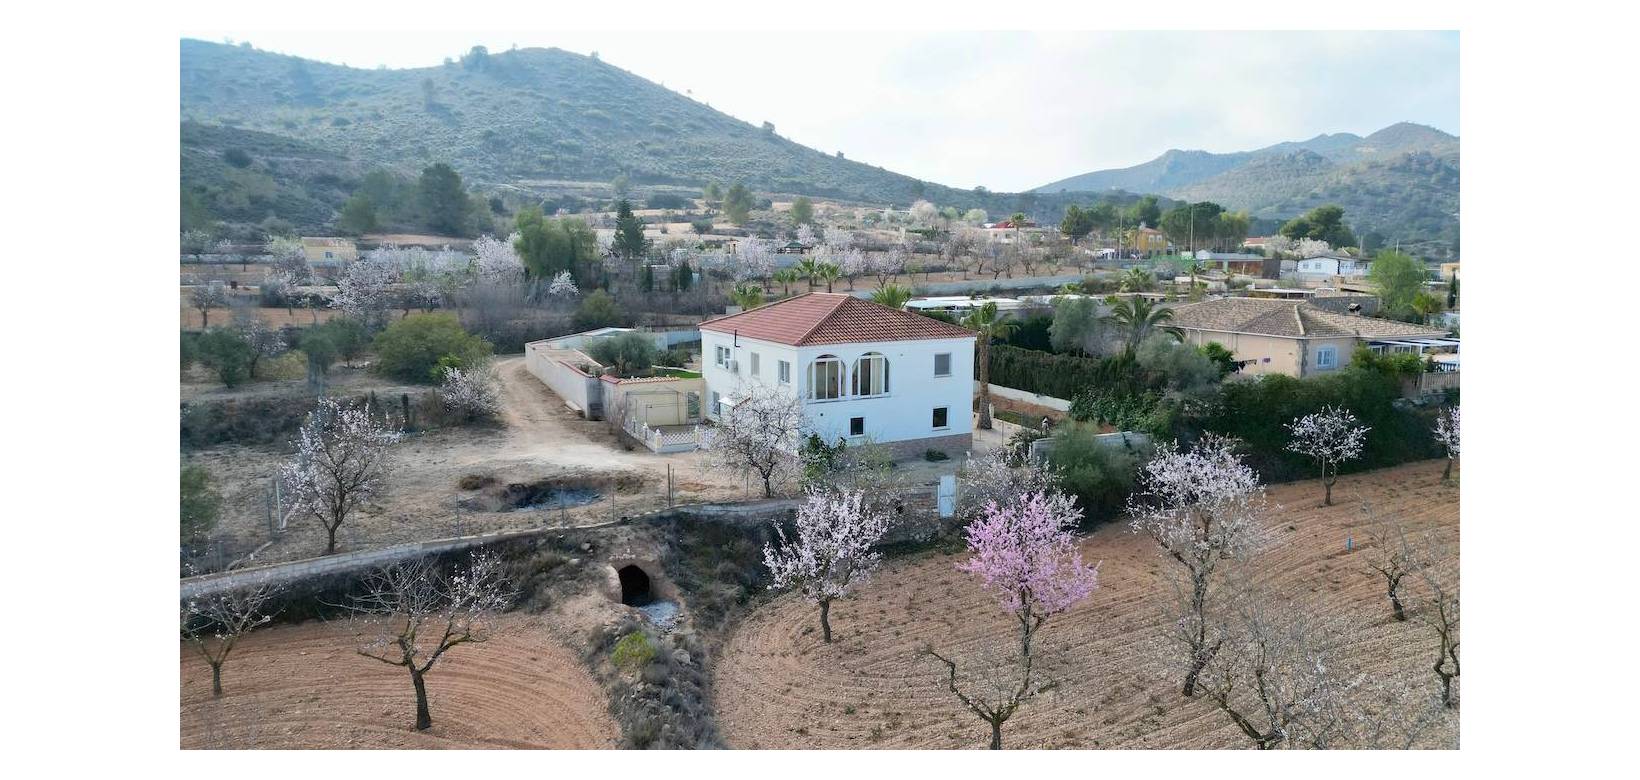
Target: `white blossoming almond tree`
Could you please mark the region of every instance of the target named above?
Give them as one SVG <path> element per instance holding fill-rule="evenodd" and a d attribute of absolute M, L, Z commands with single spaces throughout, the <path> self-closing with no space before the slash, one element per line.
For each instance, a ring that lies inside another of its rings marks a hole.
<path fill-rule="evenodd" d="M 226 286 L 220 281 L 215 280 L 192 287 L 189 293 L 190 306 L 199 311 L 202 317 L 202 330 L 209 327 L 209 311 L 214 308 L 225 308 L 229 302 Z"/>
<path fill-rule="evenodd" d="M 425 678 L 432 668 L 452 647 L 485 641 L 495 634 L 494 618 L 514 602 L 515 593 L 505 578 L 500 562 L 493 554 L 474 554 L 470 564 L 447 575 L 428 558 L 392 564 L 373 573 L 366 581 L 363 595 L 353 598 L 352 611 L 378 628 L 374 640 L 357 650 L 360 655 L 408 670 L 416 696 L 415 728 L 422 731 L 432 727 Z"/>
<path fill-rule="evenodd" d="M 1184 577 L 1177 583 L 1179 600 L 1169 637 L 1184 650 L 1184 696 L 1195 696 L 1199 675 L 1223 645 L 1224 631 L 1222 566 L 1228 560 L 1248 557 L 1263 547 L 1267 539 L 1264 516 L 1266 510 L 1263 489 L 1255 472 L 1234 451 L 1234 441 L 1209 433 L 1190 451 L 1181 450 L 1176 443 L 1159 445 L 1155 457 L 1140 471 L 1141 488 L 1128 500 L 1133 532 L 1150 535 L 1164 555 L 1179 563 Z"/>
<path fill-rule="evenodd" d="M 1292 434 L 1287 450 L 1312 458 L 1318 463 L 1325 488 L 1324 505 L 1332 505 L 1332 489 L 1337 480 L 1339 464 L 1356 459 L 1361 455 L 1369 428 L 1358 424 L 1358 420 L 1348 408 L 1325 406 L 1321 411 L 1299 417 L 1287 426 Z"/>
<path fill-rule="evenodd" d="M 399 282 L 402 276 L 399 260 L 400 252 L 396 246 L 389 245 L 369 252 L 363 257 L 349 264 L 338 281 L 338 290 L 330 304 L 374 331 L 385 325 L 391 305 L 391 286 Z"/>
<path fill-rule="evenodd" d="M 1450 481 L 1452 469 L 1460 454 L 1460 407 L 1454 406 L 1443 409 L 1438 415 L 1433 431 L 1434 439 L 1445 449 L 1447 461 L 1442 477 L 1443 481 Z"/>
<path fill-rule="evenodd" d="M 801 401 L 792 393 L 755 383 L 742 391 L 720 415 L 715 428 L 708 432 L 705 445 L 717 463 L 735 471 L 755 473 L 762 480 L 765 498 L 774 497 L 774 484 L 785 481 L 797 468 L 797 448 L 806 425 Z"/>
<path fill-rule="evenodd" d="M 505 240 L 499 240 L 487 234 L 481 236 L 473 242 L 472 249 L 475 255 L 475 266 L 478 279 L 483 282 L 503 285 L 516 283 L 524 277 L 525 271 L 524 266 L 515 249 L 520 234 L 515 232 Z"/>
<path fill-rule="evenodd" d="M 281 590 L 276 584 L 260 583 L 188 600 L 181 608 L 181 634 L 184 640 L 194 646 L 212 670 L 212 695 L 222 695 L 221 670 L 237 642 L 248 633 L 272 620 L 272 614 L 265 608 Z"/>
<path fill-rule="evenodd" d="M 465 370 L 454 367 L 446 368 L 438 394 L 445 409 L 464 421 L 492 420 L 500 411 L 500 395 L 497 378 L 491 365 L 486 364 Z"/>
<path fill-rule="evenodd" d="M 959 469 L 957 479 L 959 490 L 956 514 L 966 523 L 982 518 L 987 504 L 1009 505 L 1029 494 L 1038 493 L 1053 493 L 1060 489 L 1061 473 L 1059 468 L 1049 463 L 1027 459 L 1022 464 L 1008 448 L 998 447 L 984 453 L 971 454 Z"/>
<path fill-rule="evenodd" d="M 886 252 L 871 256 L 868 265 L 869 272 L 877 278 L 879 288 L 886 286 L 891 279 L 905 271 L 907 260 L 907 251 L 900 247 L 892 247 Z"/>
<path fill-rule="evenodd" d="M 371 415 L 364 404 L 345 404 L 329 398 L 321 398 L 298 434 L 295 458 L 281 469 L 281 476 L 286 493 L 293 499 L 295 512 L 311 516 L 325 528 L 327 535 L 326 554 L 335 553 L 337 531 L 353 513 L 384 491 L 390 466 L 391 446 L 399 440 L 399 434 Z"/>
<path fill-rule="evenodd" d="M 788 538 L 782 528 L 776 526 L 777 544 L 765 544 L 764 561 L 771 574 L 770 590 L 799 592 L 808 602 L 819 605 L 823 642 L 830 643 L 833 636 L 829 619 L 831 603 L 848 595 L 851 590 L 867 580 L 879 564 L 881 556 L 872 549 L 889 529 L 888 515 L 865 504 L 863 493 L 814 490 L 797 510 L 794 536 Z"/>
<path fill-rule="evenodd" d="M 549 285 L 548 294 L 555 298 L 573 298 L 580 294 L 572 274 L 568 271 L 559 271 L 552 279 Z"/>

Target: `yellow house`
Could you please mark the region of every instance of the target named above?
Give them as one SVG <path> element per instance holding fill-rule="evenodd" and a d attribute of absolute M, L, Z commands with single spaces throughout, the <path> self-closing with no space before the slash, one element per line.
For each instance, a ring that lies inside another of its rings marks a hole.
<path fill-rule="evenodd" d="M 1329 311 L 1304 301 L 1240 297 L 1214 300 L 1176 307 L 1169 325 L 1181 330 L 1189 344 L 1201 346 L 1215 341 L 1229 350 L 1241 365 L 1241 375 L 1282 374 L 1302 379 L 1323 374 L 1346 367 L 1355 349 L 1376 340 L 1439 339 L 1446 335 L 1445 329 L 1353 314 Z"/>
<path fill-rule="evenodd" d="M 301 237 L 301 243 L 307 260 L 310 264 L 320 266 L 345 264 L 358 259 L 357 247 L 353 239 L 333 237 Z"/>
<path fill-rule="evenodd" d="M 1450 262 L 1446 263 L 1441 263 L 1439 267 L 1440 273 L 1440 278 L 1444 281 L 1449 281 L 1453 279 L 1459 278 L 1459 269 L 1460 263 L 1456 262 Z"/>
<path fill-rule="evenodd" d="M 1162 231 L 1142 226 L 1135 230 L 1134 234 L 1135 250 L 1146 254 L 1167 252 L 1168 242 L 1166 236 Z"/>

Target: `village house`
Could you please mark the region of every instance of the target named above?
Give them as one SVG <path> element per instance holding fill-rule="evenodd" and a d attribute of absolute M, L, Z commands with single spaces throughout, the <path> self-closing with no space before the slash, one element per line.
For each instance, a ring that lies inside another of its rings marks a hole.
<path fill-rule="evenodd" d="M 357 260 L 359 255 L 356 243 L 352 239 L 335 237 L 302 237 L 300 240 L 306 259 L 310 265 L 317 267 L 336 267 Z"/>
<path fill-rule="evenodd" d="M 1198 250 L 1194 258 L 1205 267 L 1211 269 L 1221 270 L 1227 273 L 1270 278 L 1276 278 L 1280 267 L 1279 260 L 1254 254 L 1214 252 L 1207 250 Z"/>
<path fill-rule="evenodd" d="M 1147 227 L 1141 226 L 1134 231 L 1134 250 L 1146 256 L 1150 256 L 1166 252 L 1168 247 L 1168 240 L 1162 231 Z"/>
<path fill-rule="evenodd" d="M 941 321 L 842 294 L 808 293 L 701 323 L 702 361 L 708 398 L 705 416 L 717 420 L 757 385 L 802 398 L 808 427 L 825 441 L 872 442 L 887 446 L 898 458 L 933 450 L 956 456 L 971 447 L 975 334 L 970 331 Z"/>
<path fill-rule="evenodd" d="M 1296 271 L 1300 280 L 1322 280 L 1337 277 L 1363 277 L 1367 275 L 1371 265 L 1370 261 L 1343 255 L 1328 254 L 1298 260 Z"/>
<path fill-rule="evenodd" d="M 1231 351 L 1243 374 L 1256 375 L 1278 373 L 1302 379 L 1341 369 L 1349 363 L 1356 348 L 1363 345 L 1380 352 L 1456 350 L 1458 341 L 1448 338 L 1445 329 L 1331 310 L 1310 301 L 1238 297 L 1218 299 L 1176 307 L 1169 325 L 1181 331 L 1187 343 L 1199 346 L 1215 341 Z"/>

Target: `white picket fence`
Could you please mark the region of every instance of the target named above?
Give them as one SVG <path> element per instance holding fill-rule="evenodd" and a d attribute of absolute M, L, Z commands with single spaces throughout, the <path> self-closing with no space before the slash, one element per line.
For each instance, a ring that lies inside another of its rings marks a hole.
<path fill-rule="evenodd" d="M 671 453 L 692 451 L 702 447 L 702 435 L 701 426 L 693 425 L 680 429 L 668 430 L 652 427 L 633 416 L 627 416 L 624 425 L 625 430 L 652 451 L 658 453 Z"/>

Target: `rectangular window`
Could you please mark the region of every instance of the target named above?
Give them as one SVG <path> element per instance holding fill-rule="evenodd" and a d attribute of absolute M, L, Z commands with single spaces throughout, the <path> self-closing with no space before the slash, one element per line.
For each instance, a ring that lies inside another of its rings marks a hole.
<path fill-rule="evenodd" d="M 791 363 L 787 361 L 778 361 L 777 370 L 777 379 L 780 384 L 790 384 Z"/>
<path fill-rule="evenodd" d="M 759 376 L 760 372 L 760 357 L 759 353 L 753 352 L 750 355 L 750 374 L 755 377 Z"/>
<path fill-rule="evenodd" d="M 728 361 L 729 349 L 720 345 L 714 347 L 714 364 L 721 367 L 726 367 Z"/>
<path fill-rule="evenodd" d="M 1336 368 L 1337 362 L 1337 352 L 1336 347 L 1326 346 L 1320 348 L 1317 353 L 1317 367 L 1321 369 L 1327 369 Z"/>
<path fill-rule="evenodd" d="M 951 353 L 940 353 L 935 355 L 934 364 L 934 375 L 937 377 L 946 377 L 951 375 Z"/>
<path fill-rule="evenodd" d="M 850 436 L 860 436 L 864 435 L 864 417 L 855 417 L 850 419 Z"/>
<path fill-rule="evenodd" d="M 716 417 L 721 415 L 721 403 L 720 394 L 715 391 L 711 393 L 711 412 L 712 416 Z"/>
<path fill-rule="evenodd" d="M 936 429 L 943 429 L 948 427 L 948 407 L 934 408 L 932 414 L 932 427 Z"/>

